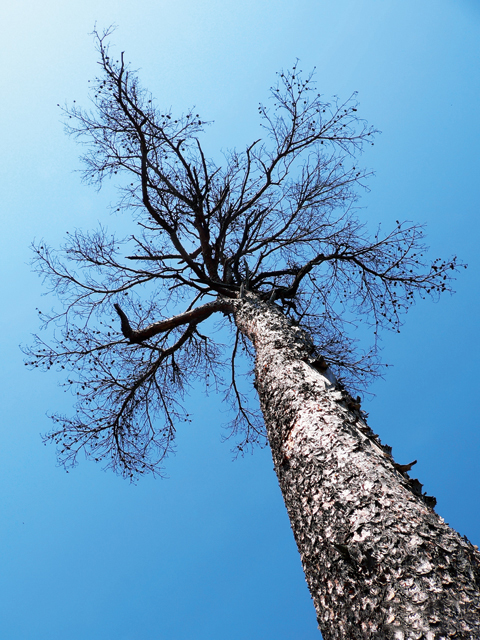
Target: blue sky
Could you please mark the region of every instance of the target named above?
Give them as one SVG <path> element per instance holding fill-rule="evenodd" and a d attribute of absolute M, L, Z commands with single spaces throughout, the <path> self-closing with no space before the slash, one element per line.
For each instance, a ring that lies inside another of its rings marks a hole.
<path fill-rule="evenodd" d="M 403 219 L 426 223 L 433 257 L 457 254 L 470 267 L 459 274 L 455 293 L 434 304 L 426 301 L 412 309 L 400 334 L 384 336 L 383 360 L 394 365 L 371 389 L 376 396 L 365 404 L 373 430 L 392 447 L 398 463 L 419 459 L 414 474 L 438 500 L 437 512 L 474 543 L 480 544 L 478 363 L 479 271 L 479 173 L 480 1 L 471 0 L 356 0 L 176 1 L 99 2 L 46 0 L 41 3 L 19 0 L 0 7 L 2 95 L 0 106 L 2 187 L 0 253 L 2 311 L 0 315 L 2 415 L 0 426 L 0 546 L 3 555 L 0 576 L 0 638 L 7 640 L 217 640 L 308 640 L 321 637 L 267 449 L 233 462 L 229 445 L 221 443 L 223 415 L 219 399 L 192 394 L 194 421 L 179 432 L 177 454 L 168 461 L 169 480 L 144 479 L 135 487 L 85 461 L 69 475 L 55 466 L 54 449 L 42 446 L 39 434 L 49 429 L 47 411 L 69 411 L 73 398 L 58 387 L 59 376 L 26 371 L 18 345 L 38 329 L 35 307 L 50 308 L 54 299 L 41 297 L 41 283 L 28 267 L 30 240 L 43 237 L 55 246 L 69 229 L 94 227 L 99 219 L 112 229 L 126 222 L 108 214 L 108 207 L 115 197 L 110 185 L 99 194 L 82 184 L 77 173 L 79 148 L 64 135 L 57 103 L 87 103 L 88 80 L 96 75 L 96 58 L 90 35 L 93 26 L 119 25 L 112 41 L 140 71 L 142 81 L 164 106 L 182 111 L 195 104 L 202 118 L 215 121 L 205 136 L 205 148 L 217 158 L 221 149 L 241 147 L 258 137 L 257 103 L 266 99 L 276 71 L 300 58 L 304 71 L 316 67 L 319 88 L 324 95 L 346 98 L 357 89 L 361 115 L 383 132 L 362 162 L 376 171 L 369 193 L 362 197 L 363 215 L 373 225 Z"/>

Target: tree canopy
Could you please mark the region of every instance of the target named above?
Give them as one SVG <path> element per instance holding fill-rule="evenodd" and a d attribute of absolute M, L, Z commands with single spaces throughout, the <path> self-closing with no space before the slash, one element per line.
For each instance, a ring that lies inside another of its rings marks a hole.
<path fill-rule="evenodd" d="M 72 231 L 59 251 L 50 248 L 43 241 L 35 244 L 35 266 L 63 305 L 59 312 L 39 313 L 45 326 L 54 327 L 49 341 L 37 336 L 28 353 L 28 365 L 64 368 L 78 400 L 74 417 L 54 415 L 55 427 L 45 438 L 56 443 L 60 462 L 67 467 L 75 464 L 80 451 L 131 479 L 146 471 L 161 472 L 161 463 L 173 446 L 177 422 L 190 419 L 181 404 L 188 386 L 199 380 L 225 394 L 235 411 L 231 426 L 239 449 L 266 441 L 261 416 L 251 407 L 239 381 L 238 362 L 240 351 L 253 358 L 253 347 L 235 327 L 228 303 L 249 290 L 266 302 L 274 304 L 312 337 L 318 362 L 328 364 L 340 380 L 360 390 L 380 371 L 377 340 L 380 329 L 399 329 L 402 315 L 418 297 L 433 296 L 450 289 L 452 277 L 458 266 L 456 258 L 429 260 L 422 225 L 397 221 L 391 230 L 370 230 L 356 206 L 360 190 L 367 187 L 369 172 L 357 164 L 364 146 L 373 142 L 376 131 L 359 118 L 356 96 L 328 102 L 317 91 L 313 73 L 304 75 L 297 64 L 279 74 L 267 107 L 260 103 L 258 110 L 264 136 L 240 150 L 224 151 L 222 164 L 207 158 L 200 141 L 209 123 L 193 110 L 177 115 L 160 108 L 121 55 L 116 60 L 109 51 L 108 32 L 95 34 L 101 75 L 92 83 L 92 110 L 71 106 L 64 107 L 68 132 L 85 145 L 83 179 L 99 188 L 107 177 L 120 177 L 118 211 L 133 216 L 136 232 L 122 239 L 104 229 Z M 354 329 L 361 323 L 372 328 L 372 345 L 366 352 L 358 348 Z M 218 326 L 205 321 L 219 311 L 219 324 L 231 331 L 231 344 L 218 342 Z"/>

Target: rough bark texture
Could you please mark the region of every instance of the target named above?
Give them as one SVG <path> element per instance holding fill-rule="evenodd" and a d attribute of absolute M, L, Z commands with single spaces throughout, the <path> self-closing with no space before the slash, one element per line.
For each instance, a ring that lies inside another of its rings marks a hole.
<path fill-rule="evenodd" d="M 478 549 L 452 529 L 433 511 L 431 499 L 421 494 L 421 484 L 396 469 L 388 447 L 384 447 L 366 424 L 358 405 L 337 383 L 329 371 L 320 372 L 312 356 L 313 346 L 304 332 L 292 325 L 275 307 L 248 294 L 236 304 L 235 317 L 239 329 L 253 341 L 256 351 L 256 382 L 270 442 L 274 463 L 324 640 L 387 639 L 401 640 L 480 639 L 480 556 Z"/>

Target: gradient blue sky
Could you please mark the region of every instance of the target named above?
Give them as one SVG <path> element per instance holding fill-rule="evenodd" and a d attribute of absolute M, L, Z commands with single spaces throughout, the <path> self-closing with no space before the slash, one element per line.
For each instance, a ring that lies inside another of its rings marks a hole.
<path fill-rule="evenodd" d="M 319 87 L 324 95 L 345 98 L 358 89 L 361 116 L 384 132 L 362 161 L 377 172 L 362 202 L 371 225 L 404 219 L 427 223 L 432 256 L 458 254 L 470 267 L 459 275 L 456 296 L 419 304 L 411 311 L 400 335 L 385 335 L 383 359 L 395 366 L 372 389 L 376 396 L 366 403 L 371 425 L 402 464 L 418 458 L 415 475 L 438 500 L 437 512 L 474 543 L 480 543 L 480 513 L 478 353 L 479 295 L 480 4 L 479 0 L 243 0 L 116 1 L 16 0 L 0 7 L 1 131 L 2 233 L 0 237 L 1 298 L 0 335 L 2 408 L 0 430 L 0 640 L 252 640 L 309 640 L 321 637 L 267 449 L 233 463 L 228 444 L 221 444 L 223 413 L 217 397 L 192 396 L 195 420 L 179 432 L 177 455 L 168 461 L 169 480 L 144 479 L 135 487 L 85 461 L 69 475 L 55 466 L 54 449 L 42 446 L 39 433 L 49 430 L 47 411 L 68 411 L 73 399 L 57 386 L 58 376 L 26 371 L 18 346 L 37 330 L 36 307 L 49 308 L 53 300 L 42 298 L 40 280 L 29 271 L 29 242 L 38 237 L 57 245 L 68 229 L 93 227 L 99 219 L 112 228 L 123 223 L 106 212 L 115 194 L 109 186 L 99 194 L 79 182 L 78 147 L 64 135 L 57 103 L 87 101 L 88 80 L 96 74 L 96 60 L 90 33 L 96 21 L 100 28 L 115 22 L 119 27 L 113 38 L 161 104 L 181 111 L 194 104 L 203 118 L 216 121 L 205 138 L 205 146 L 216 158 L 221 148 L 240 147 L 258 137 L 257 104 L 266 97 L 276 71 L 300 58 L 304 71 L 316 67 Z"/>

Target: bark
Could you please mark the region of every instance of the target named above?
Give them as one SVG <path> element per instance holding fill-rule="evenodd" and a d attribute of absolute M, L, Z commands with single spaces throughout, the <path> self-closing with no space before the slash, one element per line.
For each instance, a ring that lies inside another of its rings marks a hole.
<path fill-rule="evenodd" d="M 253 342 L 256 352 L 255 376 L 275 467 L 324 640 L 389 639 L 399 640 L 480 639 L 480 555 L 477 548 L 447 525 L 432 507 L 432 499 L 421 494 L 421 484 L 395 468 L 389 447 L 383 446 L 367 425 L 357 403 L 338 384 L 330 371 L 315 367 L 312 344 L 304 332 L 291 324 L 275 305 L 263 303 L 250 293 L 234 304 L 237 327 Z"/>

